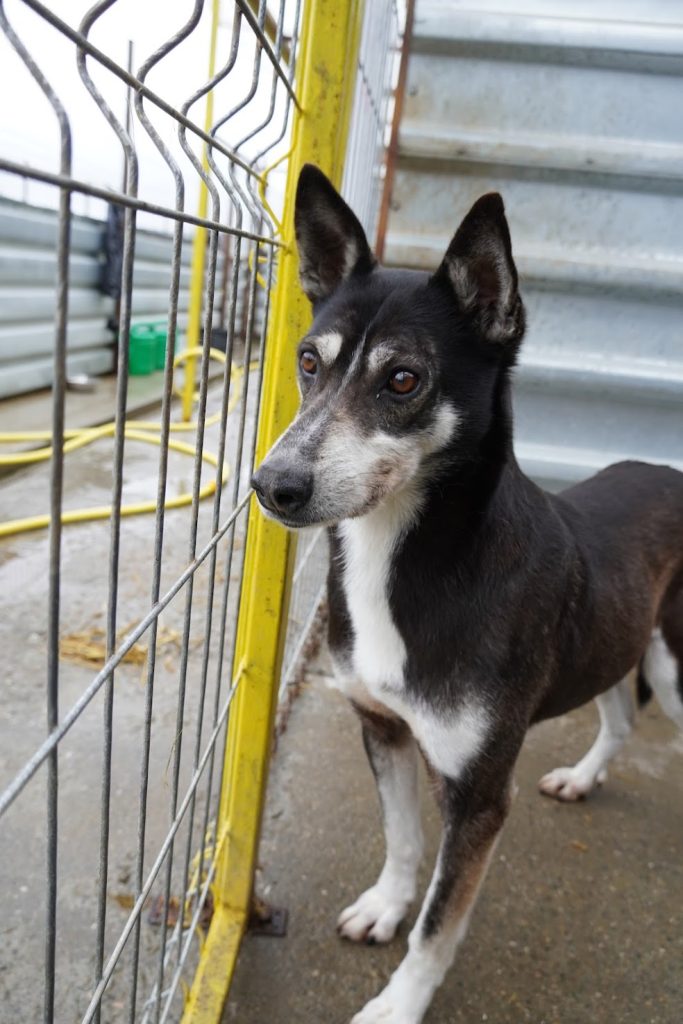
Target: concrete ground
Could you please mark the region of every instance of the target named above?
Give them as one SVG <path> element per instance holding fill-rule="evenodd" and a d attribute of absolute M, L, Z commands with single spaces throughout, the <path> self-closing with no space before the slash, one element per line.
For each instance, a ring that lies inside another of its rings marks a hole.
<path fill-rule="evenodd" d="M 517 1024 L 679 1024 L 683 1018 L 683 738 L 652 704 L 639 715 L 637 733 L 612 767 L 607 784 L 584 803 L 563 806 L 537 794 L 536 780 L 551 767 L 574 762 L 593 740 L 597 719 L 593 706 L 535 728 L 529 736 L 518 765 L 519 793 L 459 957 L 427 1016 L 424 1024 Z M 248 935 L 244 942 L 223 1024 L 347 1024 L 352 1015 L 381 988 L 402 956 L 412 917 L 389 947 L 359 947 L 336 938 L 336 914 L 376 879 L 383 857 L 378 806 L 354 716 L 341 696 L 325 688 L 325 658 L 309 672 L 303 694 L 295 706 L 272 768 L 260 864 L 259 892 L 272 904 L 289 908 L 289 928 L 285 939 Z M 428 842 L 420 889 L 424 893 L 438 842 L 439 820 L 425 785 L 424 815 Z"/>

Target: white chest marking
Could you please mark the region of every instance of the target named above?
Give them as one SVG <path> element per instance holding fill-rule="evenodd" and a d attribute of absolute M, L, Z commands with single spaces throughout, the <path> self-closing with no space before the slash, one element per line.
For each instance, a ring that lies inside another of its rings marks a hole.
<path fill-rule="evenodd" d="M 445 447 L 457 428 L 460 417 L 449 403 L 442 403 L 430 428 L 415 436 L 412 443 L 380 432 L 357 441 L 352 462 L 356 479 L 362 482 L 361 491 L 375 475 L 381 482 L 380 463 L 389 463 L 392 471 L 384 474 L 387 479 L 394 473 L 411 483 L 391 490 L 379 505 L 358 518 L 344 519 L 339 524 L 344 563 L 342 579 L 354 633 L 353 667 L 364 684 L 373 692 L 380 686 L 394 690 L 402 688 L 406 655 L 405 645 L 392 617 L 388 597 L 393 552 L 419 514 L 423 493 L 420 469 L 423 459 Z M 353 438 L 337 434 L 326 442 L 331 452 L 332 446 L 348 460 Z M 344 476 L 335 468 L 336 483 Z M 353 480 L 348 480 L 347 488 L 353 489 Z M 327 458 L 333 465 L 336 459 Z"/>
<path fill-rule="evenodd" d="M 396 496 L 360 518 L 343 521 L 340 525 L 344 559 L 343 582 L 354 635 L 352 667 L 375 699 L 380 699 L 380 689 L 400 690 L 403 684 L 406 651 L 404 642 L 393 620 L 388 599 L 392 554 L 401 536 L 411 520 L 415 510 L 415 500 L 411 497 Z"/>
<path fill-rule="evenodd" d="M 449 713 L 437 714 L 425 702 L 409 698 L 404 686 L 406 647 L 393 619 L 388 599 L 392 555 L 397 544 L 417 511 L 418 503 L 415 493 L 404 493 L 358 519 L 344 521 L 340 525 L 344 556 L 343 582 L 354 633 L 354 643 L 350 665 L 337 667 L 340 689 L 350 698 L 378 710 L 383 707 L 399 716 L 407 723 L 429 761 L 439 773 L 451 778 L 457 778 L 467 765 L 483 748 L 490 724 L 490 717 L 485 707 L 474 699 L 464 700 Z"/>

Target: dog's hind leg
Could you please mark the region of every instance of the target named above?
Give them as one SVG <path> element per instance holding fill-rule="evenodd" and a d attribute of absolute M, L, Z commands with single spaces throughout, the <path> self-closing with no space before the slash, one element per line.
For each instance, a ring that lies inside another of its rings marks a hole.
<path fill-rule="evenodd" d="M 656 629 L 646 652 L 643 663 L 643 673 L 647 682 L 654 692 L 664 713 L 683 730 L 683 619 L 680 625 L 680 637 L 671 629 L 667 631 L 666 638 L 662 630 Z M 669 623 L 663 623 L 665 629 Z"/>
<path fill-rule="evenodd" d="M 621 748 L 631 733 L 634 715 L 634 704 L 632 694 L 632 672 L 621 682 L 596 698 L 600 719 L 600 729 L 595 742 L 583 758 L 575 766 L 556 768 L 541 778 L 539 788 L 542 793 L 562 801 L 576 801 L 584 797 L 606 779 L 606 766 Z"/>
<path fill-rule="evenodd" d="M 338 931 L 344 937 L 356 942 L 383 943 L 391 940 L 415 896 L 417 871 L 422 855 L 423 842 L 418 795 L 416 743 L 406 724 L 399 719 L 385 718 L 355 706 L 362 720 L 364 745 L 378 786 L 386 844 L 386 859 L 376 884 L 362 894 L 355 903 L 343 910 L 338 920 Z"/>

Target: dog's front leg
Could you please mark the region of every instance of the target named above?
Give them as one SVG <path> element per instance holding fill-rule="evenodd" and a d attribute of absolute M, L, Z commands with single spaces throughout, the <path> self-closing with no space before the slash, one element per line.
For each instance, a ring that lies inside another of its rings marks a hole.
<path fill-rule="evenodd" d="M 370 944 L 387 942 L 392 939 L 415 896 L 417 870 L 421 859 L 423 843 L 418 796 L 416 743 L 406 724 L 399 719 L 381 716 L 355 706 L 362 722 L 364 745 L 378 786 L 386 844 L 386 859 L 377 882 L 341 913 L 338 922 L 339 933 L 347 939 Z"/>
<path fill-rule="evenodd" d="M 441 802 L 444 826 L 436 867 L 418 919 L 409 937 L 408 952 L 382 993 L 353 1017 L 352 1024 L 420 1024 L 436 990 L 442 981 L 466 932 L 473 907 L 507 813 L 509 802 L 509 777 L 501 778 L 497 784 L 488 782 L 485 793 L 476 792 L 477 769 L 473 765 L 467 780 L 441 779 Z"/>

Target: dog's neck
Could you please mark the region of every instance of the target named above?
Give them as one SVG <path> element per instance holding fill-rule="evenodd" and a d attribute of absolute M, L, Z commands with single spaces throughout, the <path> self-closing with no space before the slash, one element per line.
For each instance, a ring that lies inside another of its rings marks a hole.
<path fill-rule="evenodd" d="M 411 530 L 423 536 L 448 536 L 457 544 L 467 544 L 493 519 L 500 515 L 509 520 L 510 504 L 515 493 L 528 495 L 537 488 L 524 476 L 517 462 L 513 448 L 512 406 L 508 372 L 505 367 L 499 371 L 492 395 L 492 416 L 488 430 L 479 443 L 476 452 L 464 464 L 460 460 L 460 439 L 454 437 L 452 458 L 448 450 L 440 454 L 441 470 L 435 477 L 426 481 L 419 513 L 415 518 Z"/>
<path fill-rule="evenodd" d="M 405 651 L 389 609 L 390 592 L 394 586 L 406 585 L 407 589 L 426 595 L 426 591 L 448 587 L 449 576 L 468 577 L 489 561 L 503 572 L 523 555 L 526 520 L 533 506 L 534 485 L 524 477 L 513 455 L 508 376 L 502 372 L 493 398 L 495 407 L 489 431 L 480 443 L 478 457 L 464 465 L 450 458 L 447 449 L 440 454 L 436 474 L 414 481 L 360 518 L 342 521 L 332 533 L 330 588 L 331 603 L 341 580 L 353 623 L 360 663 L 366 667 L 366 678 L 380 677 L 393 682 L 401 677 Z"/>

